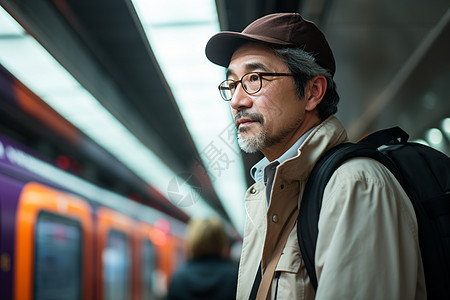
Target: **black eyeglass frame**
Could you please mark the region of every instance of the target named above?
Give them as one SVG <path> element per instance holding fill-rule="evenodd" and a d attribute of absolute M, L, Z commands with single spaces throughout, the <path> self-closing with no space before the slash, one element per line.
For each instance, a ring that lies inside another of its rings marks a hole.
<path fill-rule="evenodd" d="M 230 79 L 225 80 L 220 83 L 218 87 L 221 96 L 224 101 L 231 101 L 233 95 L 228 99 L 225 98 L 223 93 L 221 92 L 224 90 L 230 90 L 230 87 L 226 88 L 222 86 L 225 82 L 227 82 L 231 81 L 236 84 L 240 82 L 243 88 L 243 89 L 247 94 L 252 95 L 256 94 L 257 93 L 261 90 L 262 86 L 262 80 L 264 76 L 294 76 L 294 74 L 290 73 L 281 73 L 261 72 L 248 72 L 242 76 L 240 80 L 235 81 Z M 250 74 L 256 74 L 259 76 L 260 84 L 259 89 L 254 92 L 251 92 L 247 91 L 246 87 L 242 83 L 243 78 Z"/>

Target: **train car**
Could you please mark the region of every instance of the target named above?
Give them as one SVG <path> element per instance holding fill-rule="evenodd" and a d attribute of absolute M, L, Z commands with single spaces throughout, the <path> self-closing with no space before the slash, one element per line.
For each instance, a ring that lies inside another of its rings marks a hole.
<path fill-rule="evenodd" d="M 184 237 L 185 224 L 154 209 L 98 187 L 56 168 L 35 156 L 22 146 L 3 136 L 0 136 L 0 284 L 1 299 L 159 299 L 164 297 L 171 274 L 184 258 Z"/>

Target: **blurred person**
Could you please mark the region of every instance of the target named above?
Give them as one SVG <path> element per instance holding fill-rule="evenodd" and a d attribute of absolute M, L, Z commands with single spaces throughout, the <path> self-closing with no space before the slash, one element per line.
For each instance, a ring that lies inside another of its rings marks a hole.
<path fill-rule="evenodd" d="M 209 219 L 191 219 L 188 225 L 187 238 L 187 256 L 188 260 L 186 264 L 181 266 L 174 274 L 169 285 L 168 300 L 183 299 L 189 300 L 190 299 L 215 299 L 222 300 L 235 299 L 236 294 L 238 265 L 229 259 L 231 243 L 219 218 L 214 217 Z"/>
<path fill-rule="evenodd" d="M 335 64 L 333 53 L 322 32 L 311 22 L 304 20 L 298 13 L 279 13 L 265 16 L 253 22 L 241 32 L 223 31 L 212 36 L 206 46 L 206 55 L 210 61 L 226 68 L 226 80 L 219 85 L 220 97 L 229 102 L 237 129 L 239 147 L 249 153 L 260 151 L 266 156 L 251 169 L 251 175 L 255 181 L 245 195 L 246 222 L 239 268 L 237 299 L 354 299 L 426 299 L 423 269 L 418 239 L 418 225 L 412 204 L 397 180 L 381 163 L 367 158 L 350 159 L 336 170 L 326 187 L 319 219 L 315 263 L 319 288 L 314 290 L 304 264 L 298 242 L 296 222 L 306 182 L 311 171 L 322 154 L 337 145 L 348 141 L 345 129 L 335 115 L 339 98 L 334 80 Z"/>

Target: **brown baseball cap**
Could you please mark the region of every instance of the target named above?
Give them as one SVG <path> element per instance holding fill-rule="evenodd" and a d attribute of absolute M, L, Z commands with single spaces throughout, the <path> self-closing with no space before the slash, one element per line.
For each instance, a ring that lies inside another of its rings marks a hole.
<path fill-rule="evenodd" d="M 205 50 L 207 58 L 214 63 L 227 68 L 234 52 L 243 44 L 251 41 L 266 44 L 270 46 L 275 46 L 300 48 L 313 55 L 320 66 L 330 71 L 333 76 L 335 72 L 335 62 L 332 51 L 324 35 L 313 22 L 308 21 L 304 19 L 297 13 L 278 13 L 265 16 L 256 20 L 249 25 L 241 32 L 223 31 L 212 36 L 208 42 Z"/>

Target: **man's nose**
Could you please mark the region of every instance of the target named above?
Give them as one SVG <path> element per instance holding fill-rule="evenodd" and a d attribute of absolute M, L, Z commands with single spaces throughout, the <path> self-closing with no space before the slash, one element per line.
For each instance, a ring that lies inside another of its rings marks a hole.
<path fill-rule="evenodd" d="M 248 108 L 252 106 L 253 102 L 253 101 L 251 97 L 248 93 L 246 93 L 241 83 L 240 82 L 237 86 L 235 91 L 230 101 L 230 104 L 232 108 L 236 110 L 240 110 L 243 108 Z"/>

